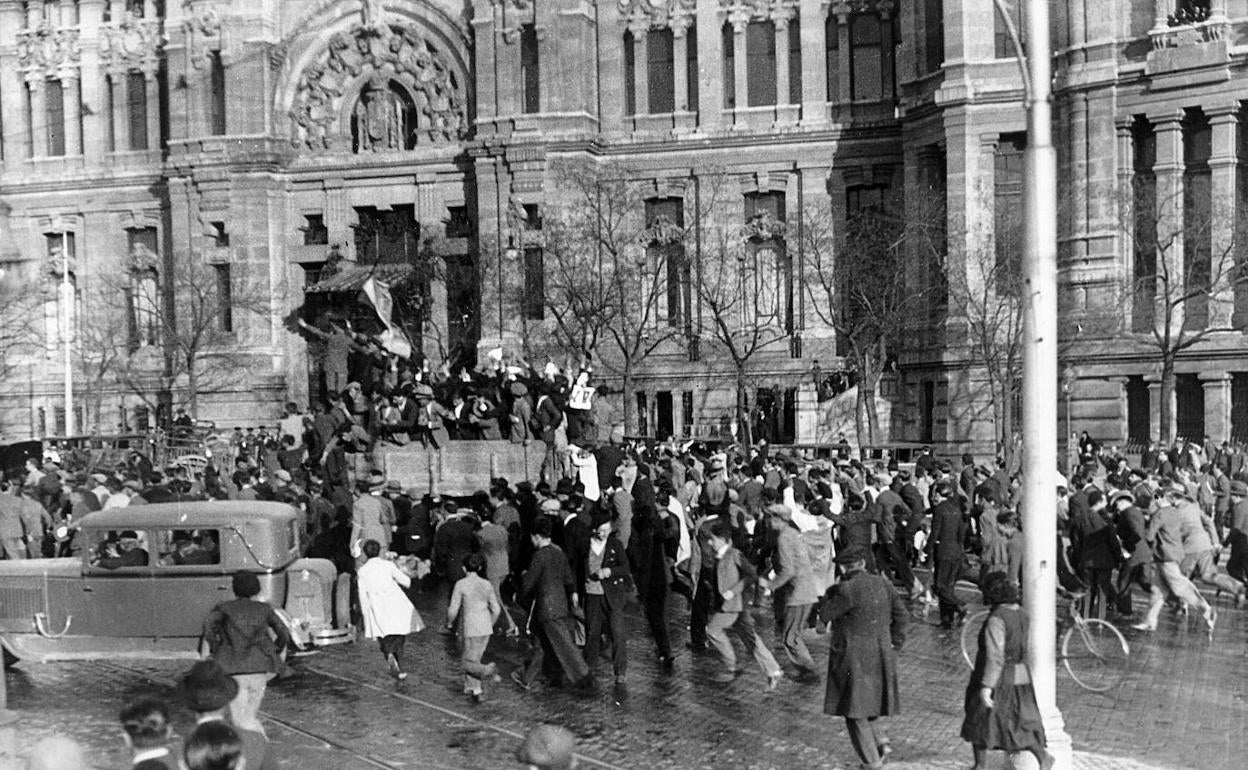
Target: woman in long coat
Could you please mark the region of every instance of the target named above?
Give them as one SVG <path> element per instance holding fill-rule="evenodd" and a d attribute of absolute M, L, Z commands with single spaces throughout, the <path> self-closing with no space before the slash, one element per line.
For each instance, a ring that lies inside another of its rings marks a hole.
<path fill-rule="evenodd" d="M 1029 671 L 1024 661 L 1027 619 L 1019 606 L 1019 587 L 1002 572 L 992 572 L 985 578 L 982 590 L 985 602 L 991 606 L 991 612 L 980 633 L 978 651 L 972 675 L 965 694 L 965 719 L 961 729 L 961 737 L 972 744 L 975 763 L 972 770 L 986 770 L 988 750 L 998 749 L 1010 752 L 1031 752 L 1043 770 L 1051 768 L 1055 760 L 1046 750 L 1046 738 Z"/>
<path fill-rule="evenodd" d="M 844 717 L 855 750 L 866 768 L 879 768 L 892 748 L 877 718 L 898 714 L 899 704 L 896 652 L 904 642 L 909 612 L 889 579 L 865 572 L 866 553 L 860 548 L 851 548 L 837 556 L 836 561 L 844 573 L 842 581 L 829 590 L 820 612 L 820 620 L 831 625 L 832 634 L 824 714 Z"/>
<path fill-rule="evenodd" d="M 393 562 L 380 556 L 381 544 L 371 539 L 363 544 L 362 551 L 367 560 L 357 571 L 357 583 L 365 637 L 378 639 L 383 656 L 386 660 L 391 674 L 401 681 L 408 675 L 402 668 L 402 653 L 407 634 L 422 630 L 424 623 L 403 590 L 411 585 L 411 578 Z"/>

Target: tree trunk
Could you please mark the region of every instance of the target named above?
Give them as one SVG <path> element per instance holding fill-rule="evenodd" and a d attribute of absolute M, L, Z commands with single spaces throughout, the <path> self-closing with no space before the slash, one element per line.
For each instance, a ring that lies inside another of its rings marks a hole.
<path fill-rule="evenodd" d="M 194 355 L 188 355 L 186 359 L 187 381 L 187 385 L 189 401 L 189 411 L 192 419 L 198 420 L 198 382 L 196 364 Z"/>
<path fill-rule="evenodd" d="M 631 363 L 626 363 L 622 375 L 622 407 L 625 436 L 636 436 L 635 400 L 633 396 L 633 376 Z"/>
<path fill-rule="evenodd" d="M 753 444 L 752 425 L 747 406 L 746 381 L 745 366 L 744 362 L 738 362 L 736 366 L 736 407 L 739 429 L 738 433 L 743 446 L 747 448 Z"/>
<path fill-rule="evenodd" d="M 858 384 L 855 405 L 855 442 L 860 453 L 863 447 L 870 445 L 868 440 L 867 411 L 865 399 L 866 389 L 865 382 L 860 380 Z"/>
<path fill-rule="evenodd" d="M 1159 416 L 1159 440 L 1164 449 L 1169 447 L 1175 438 L 1173 428 L 1173 407 L 1175 386 L 1174 354 L 1163 354 L 1161 374 Z"/>
<path fill-rule="evenodd" d="M 1013 406 L 1013 387 L 1007 387 L 1003 389 L 1004 397 L 1002 407 L 1002 415 L 1000 435 L 998 437 L 998 455 L 1005 460 L 1007 469 L 1012 461 L 1013 443 L 1013 427 L 1014 423 Z"/>

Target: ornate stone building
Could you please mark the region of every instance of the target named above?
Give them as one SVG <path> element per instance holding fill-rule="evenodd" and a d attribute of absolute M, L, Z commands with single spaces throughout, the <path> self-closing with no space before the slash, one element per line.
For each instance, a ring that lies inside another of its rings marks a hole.
<path fill-rule="evenodd" d="M 175 402 L 186 401 L 187 374 L 171 354 L 167 318 L 193 315 L 177 276 L 236 297 L 237 312 L 214 315 L 201 369 L 241 374 L 201 383 L 199 413 L 228 424 L 269 420 L 283 400 L 305 401 L 344 381 L 343 344 L 329 323 L 366 322 L 349 309 L 380 280 L 395 292 L 395 324 L 434 362 L 501 348 L 538 354 L 559 323 L 541 298 L 560 279 L 550 223 L 577 200 L 565 170 L 628 177 L 636 236 L 622 252 L 654 294 L 649 340 L 624 393 L 647 433 L 707 434 L 730 421 L 739 373 L 715 335 L 715 299 L 704 287 L 730 275 L 753 309 L 730 324 L 738 332 L 751 321 L 769 330 L 741 379 L 771 438 L 811 441 L 832 431 L 831 403 L 816 400 L 816 382 L 843 365 L 846 344 L 827 322 L 828 297 L 812 287 L 810 232 L 824 224 L 834 253 L 845 248 L 855 214 L 877 210 L 928 233 L 923 245 L 907 239 L 906 285 L 923 299 L 880 384 L 895 439 L 988 451 L 1011 410 L 1009 393 L 992 398 L 994 366 L 982 353 L 982 317 L 1012 307 L 1008 271 L 1017 258 L 1025 133 L 1021 81 L 1007 26 L 991 0 L 341 0 L 244 3 L 239 0 L 0 0 L 0 254 L 9 282 L 20 276 L 44 319 L 36 350 L 6 351 L 1 417 L 6 433 L 56 433 L 63 424 L 58 349 L 67 314 L 55 285 L 70 271 L 85 397 L 79 425 L 111 427 L 141 404 L 134 390 L 169 388 Z M 1248 22 L 1246 0 L 1070 2 L 1054 5 L 1057 127 L 1062 179 L 1061 264 L 1072 427 L 1116 443 L 1157 433 L 1161 356 L 1148 342 L 1163 292 L 1142 295 L 1139 279 L 1170 265 L 1213 290 L 1205 315 L 1187 311 L 1181 326 L 1209 330 L 1177 356 L 1177 427 L 1182 433 L 1248 434 L 1248 370 L 1234 281 L 1220 285 L 1214 257 L 1233 241 L 1223 219 L 1204 238 L 1149 239 L 1137 195 L 1169 196 L 1189 221 L 1243 196 L 1247 155 L 1241 108 L 1248 86 L 1235 40 Z M 94 337 L 109 325 L 93 320 L 99 304 L 115 309 L 127 362 L 126 384 L 95 376 Z"/>

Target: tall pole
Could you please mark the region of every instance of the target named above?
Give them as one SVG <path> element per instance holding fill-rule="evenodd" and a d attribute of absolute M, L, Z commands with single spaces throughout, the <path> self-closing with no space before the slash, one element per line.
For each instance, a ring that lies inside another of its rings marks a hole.
<path fill-rule="evenodd" d="M 65 424 L 65 436 L 72 436 L 75 432 L 75 425 L 73 403 L 72 342 L 73 307 L 74 295 L 69 275 L 69 258 L 68 239 L 66 235 L 62 235 L 61 247 L 62 255 L 62 280 L 61 289 L 63 308 L 63 349 Z"/>
<path fill-rule="evenodd" d="M 1057 768 L 1068 769 L 1072 764 L 1072 749 L 1055 696 L 1056 658 L 1056 567 L 1055 563 L 1057 428 L 1054 410 L 1058 395 L 1057 337 L 1056 154 L 1052 142 L 1051 51 L 1048 0 L 1026 0 L 1024 11 L 1027 46 L 1027 148 L 1025 154 L 1025 205 L 1023 395 L 1024 459 L 1023 465 L 1024 601 L 1030 618 L 1027 659 L 1051 752 L 1058 758 Z"/>

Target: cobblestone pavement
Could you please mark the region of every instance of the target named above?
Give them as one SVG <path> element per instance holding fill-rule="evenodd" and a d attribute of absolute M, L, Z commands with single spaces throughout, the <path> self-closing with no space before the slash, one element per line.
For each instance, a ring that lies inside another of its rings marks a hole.
<path fill-rule="evenodd" d="M 418 603 L 430 628 L 408 640 L 409 680 L 398 684 L 387 675 L 374 641 L 331 648 L 303 660 L 298 678 L 271 685 L 263 706 L 266 724 L 284 768 L 351 770 L 358 768 L 492 768 L 516 766 L 512 754 L 526 731 L 543 720 L 565 724 L 576 733 L 585 766 L 608 768 L 856 768 L 843 723 L 821 714 L 823 687 L 784 680 L 776 692 L 765 692 L 762 674 L 752 665 L 730 686 L 712 683 L 713 656 L 686 654 L 680 632 L 676 644 L 681 650 L 674 675 L 661 674 L 639 618 L 632 618 L 628 686 L 581 697 L 536 686 L 531 694 L 520 691 L 505 676 L 523 658 L 522 644 L 495 639 L 486 657 L 497 661 L 505 681 L 492 687 L 484 704 L 472 705 L 462 693 L 452 638 L 438 633 L 443 614 L 430 595 Z M 1094 770 L 1149 768 L 1240 768 L 1248 748 L 1248 708 L 1245 704 L 1247 615 L 1221 601 L 1222 617 L 1211 645 L 1200 620 L 1166 619 L 1154 634 L 1131 633 L 1133 669 L 1120 688 L 1102 695 L 1085 692 L 1059 671 L 1059 704 L 1076 750 L 1076 767 Z M 16 711 L 19 753 L 42 734 L 68 733 L 90 747 L 99 767 L 128 767 L 114 718 L 123 703 L 143 693 L 172 698 L 172 684 L 185 664 L 124 661 L 20 665 L 8 674 L 10 707 Z M 929 620 L 917 617 L 900 660 L 903 714 L 886 721 L 895 748 L 891 768 L 965 768 L 969 749 L 957 738 L 968 671 L 959 654 L 957 635 L 940 632 Z M 815 660 L 826 662 L 827 638 L 810 635 Z M 764 610 L 758 610 L 759 627 L 783 660 Z M 673 601 L 673 626 L 683 628 L 683 600 Z M 190 716 L 178 708 L 178 729 L 188 729 Z M 603 659 L 597 671 L 609 683 L 611 665 Z"/>

